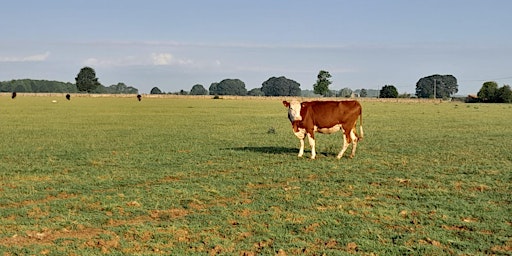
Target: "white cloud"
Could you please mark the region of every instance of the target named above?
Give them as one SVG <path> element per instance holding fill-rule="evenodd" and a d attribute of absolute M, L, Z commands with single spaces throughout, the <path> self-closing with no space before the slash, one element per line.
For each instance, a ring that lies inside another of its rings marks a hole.
<path fill-rule="evenodd" d="M 151 54 L 152 64 L 154 65 L 158 65 L 156 66 L 163 65 L 171 65 L 186 66 L 190 66 L 194 64 L 193 60 L 187 59 L 179 59 L 175 58 L 172 54 L 168 53 L 153 53 Z"/>
<path fill-rule="evenodd" d="M 148 65 L 148 59 L 144 58 L 137 57 L 131 56 L 125 56 L 123 57 L 115 58 L 107 57 L 103 57 L 99 58 L 93 57 L 88 58 L 83 61 L 83 64 L 87 66 L 91 66 L 114 67 L 129 66 L 144 65 Z"/>
<path fill-rule="evenodd" d="M 96 66 L 100 65 L 100 61 L 98 59 L 94 58 L 89 58 L 84 61 L 84 65 L 89 66 Z"/>
<path fill-rule="evenodd" d="M 170 65 L 173 58 L 173 57 L 171 54 L 167 53 L 154 53 L 151 55 L 152 59 L 153 65 Z"/>
<path fill-rule="evenodd" d="M 175 58 L 172 54 L 168 53 L 153 53 L 149 55 L 130 56 L 116 57 L 91 57 L 84 60 L 82 64 L 89 66 L 115 67 L 130 66 L 168 66 L 172 65 L 177 66 L 181 66 L 194 67 L 194 62 L 190 59 L 181 59 Z"/>
<path fill-rule="evenodd" d="M 50 52 L 47 51 L 47 52 L 40 54 L 26 56 L 16 57 L 4 57 L 0 56 L 0 62 L 39 62 L 47 60 L 50 55 Z"/>

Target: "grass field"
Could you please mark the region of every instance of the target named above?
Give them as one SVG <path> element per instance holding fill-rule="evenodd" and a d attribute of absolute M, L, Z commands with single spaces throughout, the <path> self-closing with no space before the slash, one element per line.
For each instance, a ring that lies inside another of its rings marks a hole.
<path fill-rule="evenodd" d="M 70 101 L 53 97 L 19 96 L 14 100 L 2 95 L 0 103 L 0 251 L 5 255 L 100 255 L 104 254 L 185 255 L 345 255 L 512 255 L 512 105 L 497 104 L 362 102 L 365 134 L 354 159 L 335 159 L 342 145 L 341 134 L 317 136 L 317 160 L 311 160 L 308 146 L 304 158 L 298 158 L 298 140 L 292 133 L 286 110 L 279 100 L 250 100 L 170 98 L 146 98 L 139 102 L 134 98 L 99 98 L 77 97 Z"/>

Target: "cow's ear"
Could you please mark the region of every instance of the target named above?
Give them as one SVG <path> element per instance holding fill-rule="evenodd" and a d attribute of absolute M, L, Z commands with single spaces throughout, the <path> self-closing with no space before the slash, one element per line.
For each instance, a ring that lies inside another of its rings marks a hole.
<path fill-rule="evenodd" d="M 285 107 L 289 107 L 290 105 L 291 104 L 287 101 L 284 101 L 282 102 Z"/>

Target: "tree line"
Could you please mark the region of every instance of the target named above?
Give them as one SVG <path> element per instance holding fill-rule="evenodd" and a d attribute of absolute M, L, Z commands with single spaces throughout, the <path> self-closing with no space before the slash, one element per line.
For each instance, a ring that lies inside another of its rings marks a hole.
<path fill-rule="evenodd" d="M 302 90 L 299 83 L 283 76 L 270 78 L 263 82 L 261 87 L 247 90 L 244 82 L 239 79 L 225 79 L 219 82 L 212 83 L 207 90 L 203 85 L 199 84 L 194 85 L 189 92 L 182 90 L 172 94 L 193 95 L 203 95 L 268 96 L 314 96 L 337 97 L 353 97 L 410 98 L 411 94 L 400 94 L 394 85 L 384 85 L 380 90 L 360 89 L 354 91 L 348 87 L 337 91 L 329 88 L 331 84 L 331 75 L 328 71 L 320 70 L 315 84 L 312 85 L 314 91 Z M 90 93 L 129 94 L 138 94 L 137 88 L 120 83 L 105 87 L 99 81 L 93 68 L 89 67 L 83 67 L 75 78 L 75 84 L 55 81 L 23 79 L 0 82 L 0 92 L 44 92 L 77 93 L 83 92 Z M 422 98 L 446 99 L 451 97 L 458 92 L 457 79 L 452 75 L 442 75 L 436 74 L 419 79 L 416 85 L 415 97 Z M 509 85 L 500 86 L 495 82 L 491 81 L 484 83 L 476 97 L 468 98 L 467 102 L 489 102 L 512 103 L 512 92 Z M 164 94 L 158 87 L 152 87 L 150 94 Z"/>
<path fill-rule="evenodd" d="M 77 89 L 75 84 L 67 82 L 68 83 L 56 81 L 38 80 L 25 79 L 16 80 L 6 81 L 0 82 L 0 92 L 20 92 L 43 93 L 55 92 L 62 93 L 76 93 Z"/>
<path fill-rule="evenodd" d="M 0 92 L 16 92 L 39 93 L 49 93 L 53 92 L 58 93 L 78 93 L 82 92 L 104 94 L 138 94 L 138 89 L 132 86 L 128 86 L 122 82 L 108 86 L 104 86 L 99 82 L 94 69 L 87 67 L 83 67 L 80 71 L 75 79 L 76 83 L 43 80 L 21 79 L 0 82 Z"/>
<path fill-rule="evenodd" d="M 331 75 L 328 71 L 322 70 L 318 73 L 316 82 L 313 86 L 313 91 L 302 90 L 299 83 L 283 76 L 279 77 L 272 77 L 262 83 L 261 87 L 247 91 L 244 82 L 238 79 L 226 79 L 219 82 L 215 82 L 211 84 L 208 90 L 201 84 L 195 84 L 189 92 L 181 90 L 178 94 L 203 95 L 232 95 L 243 96 L 247 95 L 252 96 L 308 96 L 341 97 L 360 97 L 401 98 L 410 98 L 411 94 L 399 94 L 395 86 L 391 85 L 384 85 L 380 90 L 360 89 L 354 91 L 349 88 L 344 88 L 340 90 L 332 90 L 328 87 L 332 84 L 331 79 Z M 457 79 L 451 75 L 434 75 L 422 78 L 416 83 L 416 96 L 420 98 L 448 98 L 458 91 Z M 151 90 L 151 94 L 161 94 L 163 93 L 157 86 Z"/>
<path fill-rule="evenodd" d="M 77 88 L 76 84 L 65 82 L 56 81 L 40 80 L 24 79 L 15 80 L 7 81 L 0 82 L 0 92 L 15 92 L 38 93 L 78 93 L 82 92 Z M 107 94 L 138 94 L 138 89 L 130 86 L 128 86 L 123 83 L 118 83 L 107 87 L 100 85 L 88 93 Z"/>
<path fill-rule="evenodd" d="M 477 95 L 477 101 L 487 103 L 512 103 L 512 91 L 510 86 L 506 85 L 499 87 L 497 83 L 493 81 L 488 81 L 483 84 Z"/>

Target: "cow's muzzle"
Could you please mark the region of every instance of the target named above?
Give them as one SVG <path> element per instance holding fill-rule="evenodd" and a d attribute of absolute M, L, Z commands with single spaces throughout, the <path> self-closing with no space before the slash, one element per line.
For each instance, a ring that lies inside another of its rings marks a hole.
<path fill-rule="evenodd" d="M 300 121 L 303 119 L 299 116 L 294 115 L 293 111 L 289 111 L 288 114 L 288 119 L 291 121 L 289 122 Z"/>

